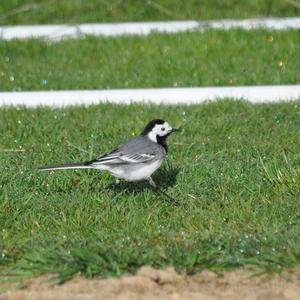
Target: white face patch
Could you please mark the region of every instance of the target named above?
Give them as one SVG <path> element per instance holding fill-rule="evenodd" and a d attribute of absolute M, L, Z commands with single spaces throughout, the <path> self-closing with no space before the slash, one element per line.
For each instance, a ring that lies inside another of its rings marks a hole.
<path fill-rule="evenodd" d="M 166 122 L 162 123 L 164 124 L 156 124 L 153 128 L 148 134 L 149 139 L 153 141 L 153 142 L 157 142 L 157 136 L 161 136 L 162 137 L 169 134 L 172 130 L 172 127 Z"/>

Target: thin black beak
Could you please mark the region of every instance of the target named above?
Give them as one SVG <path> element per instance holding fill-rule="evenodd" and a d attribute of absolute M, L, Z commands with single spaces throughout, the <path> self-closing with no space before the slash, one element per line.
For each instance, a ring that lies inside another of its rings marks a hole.
<path fill-rule="evenodd" d="M 176 132 L 180 131 L 180 128 L 176 129 L 178 128 L 172 128 L 171 132 Z"/>

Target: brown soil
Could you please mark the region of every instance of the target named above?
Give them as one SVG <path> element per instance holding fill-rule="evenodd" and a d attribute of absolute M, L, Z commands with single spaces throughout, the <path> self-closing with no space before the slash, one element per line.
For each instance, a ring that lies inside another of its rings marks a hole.
<path fill-rule="evenodd" d="M 91 300 L 98 299 L 113 300 L 138 300 L 142 299 L 149 300 L 155 300 L 159 299 L 170 300 L 190 300 L 220 300 L 218 299 L 239 300 L 300 300 L 300 272 L 298 271 L 291 274 L 268 276 L 251 276 L 243 270 L 218 274 L 208 271 L 192 276 L 185 276 L 177 274 L 172 267 L 163 271 L 159 271 L 149 267 L 142 267 L 135 276 L 124 276 L 118 279 L 101 279 L 87 280 L 79 277 L 62 285 L 55 285 L 48 280 L 49 276 L 44 276 L 28 281 L 25 288 L 21 290 L 17 290 L 11 286 L 9 291 L 0 296 L 0 300 Z"/>

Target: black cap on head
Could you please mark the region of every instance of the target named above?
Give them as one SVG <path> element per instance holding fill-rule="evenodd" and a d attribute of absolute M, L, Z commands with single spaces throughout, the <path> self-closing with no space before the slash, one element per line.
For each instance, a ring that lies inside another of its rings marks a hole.
<path fill-rule="evenodd" d="M 154 125 L 161 124 L 165 123 L 165 121 L 161 119 L 155 119 L 151 121 L 150 121 L 144 129 L 142 133 L 140 134 L 145 135 L 146 135 L 156 126 Z"/>

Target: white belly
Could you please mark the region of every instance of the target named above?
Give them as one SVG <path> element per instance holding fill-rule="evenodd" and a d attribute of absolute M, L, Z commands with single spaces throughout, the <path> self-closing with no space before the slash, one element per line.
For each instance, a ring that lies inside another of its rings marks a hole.
<path fill-rule="evenodd" d="M 161 165 L 163 161 L 164 160 L 157 160 L 150 164 L 133 164 L 129 166 L 121 167 L 114 168 L 110 170 L 108 170 L 111 174 L 118 178 L 121 178 L 126 180 L 127 181 L 135 181 L 144 180 L 150 177 Z"/>

